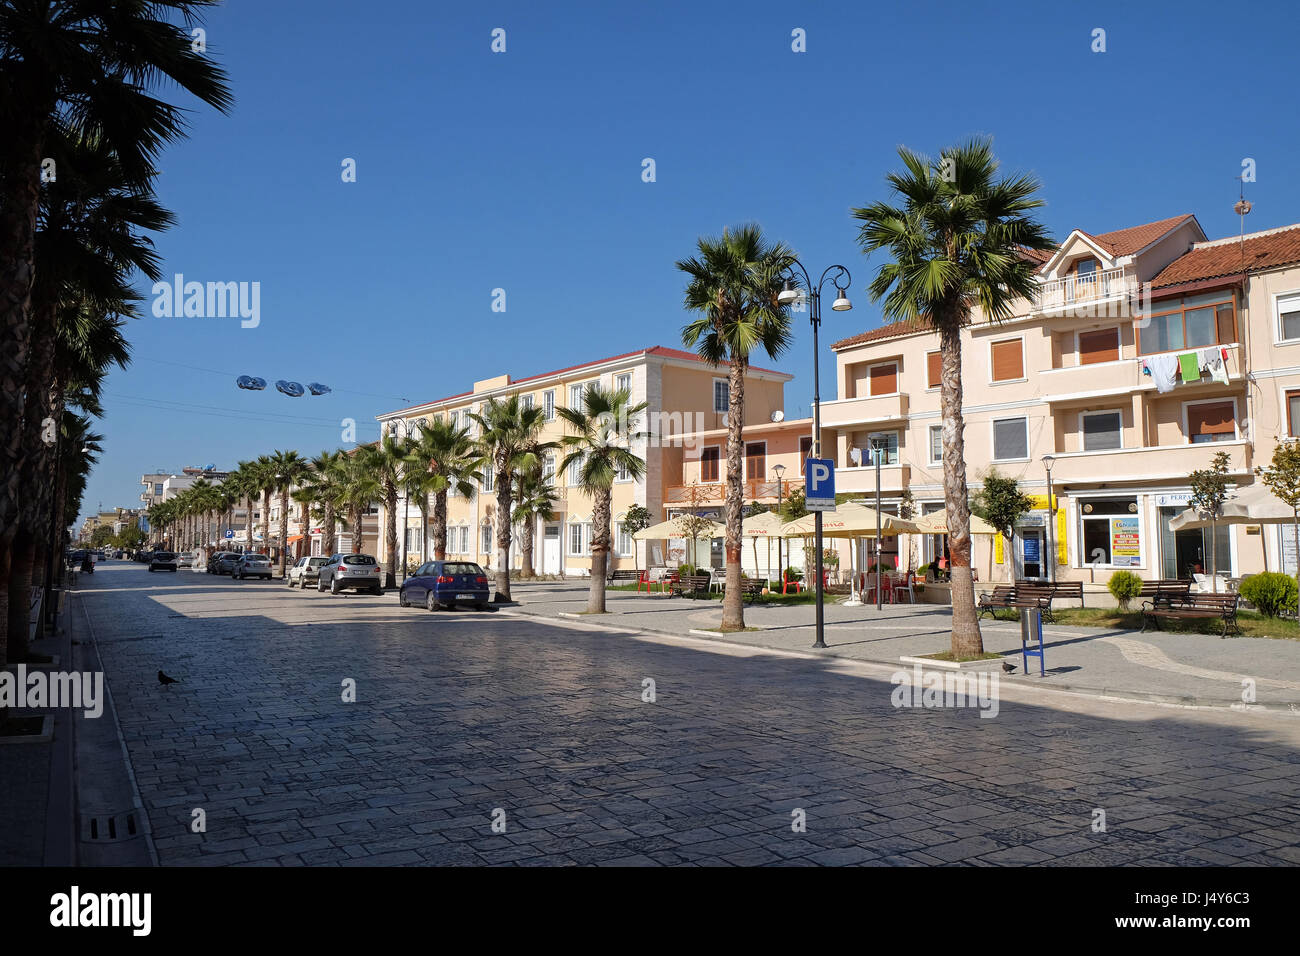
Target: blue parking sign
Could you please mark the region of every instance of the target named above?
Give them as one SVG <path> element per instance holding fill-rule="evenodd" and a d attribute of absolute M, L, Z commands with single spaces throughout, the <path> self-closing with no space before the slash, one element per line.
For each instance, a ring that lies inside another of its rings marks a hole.
<path fill-rule="evenodd" d="M 809 511 L 835 511 L 835 496 L 834 465 L 832 460 L 808 458 L 805 465 L 806 495 L 805 504 Z"/>

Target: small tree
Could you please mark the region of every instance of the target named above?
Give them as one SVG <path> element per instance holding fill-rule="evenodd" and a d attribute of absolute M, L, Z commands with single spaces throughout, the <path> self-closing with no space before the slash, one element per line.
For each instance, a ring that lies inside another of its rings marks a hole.
<path fill-rule="evenodd" d="M 1270 467 L 1258 467 L 1254 469 L 1269 489 L 1281 500 L 1293 508 L 1293 532 L 1297 556 L 1296 581 L 1300 588 L 1300 442 L 1282 441 L 1275 446 Z"/>
<path fill-rule="evenodd" d="M 1132 599 L 1140 594 L 1142 586 L 1142 579 L 1132 571 L 1124 570 L 1118 570 L 1113 573 L 1107 584 L 1108 589 L 1115 598 L 1121 610 L 1125 611 L 1129 610 L 1129 604 Z"/>
<path fill-rule="evenodd" d="M 898 507 L 898 516 L 904 520 L 911 520 L 916 513 L 916 506 L 915 499 L 909 488 L 903 490 Z M 913 572 L 914 544 L 912 535 L 908 535 L 907 556 L 907 573 Z"/>
<path fill-rule="evenodd" d="M 1022 492 L 1016 479 L 1002 476 L 994 469 L 990 469 L 983 478 L 983 486 L 972 504 L 972 511 L 990 523 L 1001 535 L 1005 542 L 1005 558 L 1004 563 L 1008 581 L 1013 578 L 1012 543 L 1015 526 L 1023 516 L 1031 510 L 1033 503 L 1031 498 Z"/>
<path fill-rule="evenodd" d="M 625 513 L 623 520 L 624 528 L 629 537 L 650 526 L 652 520 L 652 514 L 648 509 L 640 505 L 632 505 Z M 639 554 L 636 550 L 634 538 L 634 563 L 639 571 Z"/>
<path fill-rule="evenodd" d="M 714 521 L 699 512 L 706 500 L 704 489 L 700 488 L 698 482 L 692 482 L 687 492 L 687 500 L 690 510 L 676 518 L 677 524 L 683 535 L 691 539 L 691 562 L 693 567 L 698 567 L 698 537 L 710 528 Z"/>
<path fill-rule="evenodd" d="M 1189 482 L 1192 492 L 1189 504 L 1211 523 L 1210 578 L 1213 590 L 1217 591 L 1216 561 L 1217 549 L 1217 519 L 1222 515 L 1223 505 L 1229 496 L 1227 476 L 1230 459 L 1228 453 L 1220 451 L 1213 456 L 1210 469 L 1198 469 L 1189 475 Z"/>

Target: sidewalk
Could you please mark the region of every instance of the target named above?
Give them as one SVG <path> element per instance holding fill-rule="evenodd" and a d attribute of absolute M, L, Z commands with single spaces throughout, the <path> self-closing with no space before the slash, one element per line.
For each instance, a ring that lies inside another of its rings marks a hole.
<path fill-rule="evenodd" d="M 1029 658 L 1030 677 L 1023 672 L 1019 623 L 992 623 L 986 616 L 981 622 L 985 650 L 1003 655 L 1017 667 L 1005 680 L 1044 688 L 1092 695 L 1198 706 L 1243 707 L 1243 679 L 1255 681 L 1255 708 L 1300 714 L 1300 641 L 1249 638 L 1222 639 L 1209 635 L 1130 631 L 1044 625 L 1046 677 L 1038 677 L 1038 659 Z M 827 602 L 824 613 L 826 650 L 815 650 L 814 606 L 746 606 L 745 625 L 759 630 L 705 636 L 735 644 L 848 658 L 904 668 L 898 658 L 948 650 L 951 609 L 941 605 L 847 607 Z M 720 627 L 721 602 L 609 590 L 606 615 L 583 615 L 585 623 L 681 636 Z M 585 611 L 588 586 L 584 581 L 511 583 L 518 613 L 552 619 Z"/>

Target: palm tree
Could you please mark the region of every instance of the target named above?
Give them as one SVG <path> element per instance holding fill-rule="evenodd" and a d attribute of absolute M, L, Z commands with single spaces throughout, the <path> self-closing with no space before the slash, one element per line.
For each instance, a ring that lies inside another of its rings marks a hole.
<path fill-rule="evenodd" d="M 690 278 L 685 293 L 685 308 L 700 315 L 681 330 L 684 345 L 695 348 L 702 358 L 715 366 L 728 363 L 727 468 L 725 519 L 726 588 L 724 594 L 721 631 L 744 630 L 741 584 L 741 530 L 745 500 L 743 427 L 745 407 L 745 380 L 752 352 L 758 348 L 775 360 L 792 342 L 789 312 L 776 301 L 784 280 L 796 260 L 791 250 L 782 243 L 766 241 L 757 225 L 746 225 L 724 231 L 720 238 L 701 238 L 698 242 L 698 256 L 675 263 Z"/>
<path fill-rule="evenodd" d="M 290 497 L 299 505 L 300 523 L 300 530 L 305 554 L 309 553 L 312 516 L 312 507 L 317 501 L 316 489 L 311 484 L 304 484 L 290 493 Z"/>
<path fill-rule="evenodd" d="M 323 451 L 310 461 L 311 470 L 307 478 L 308 485 L 314 496 L 314 501 L 319 504 L 322 521 L 322 553 L 327 557 L 335 553 L 336 535 L 336 509 L 339 496 L 339 473 L 346 456 L 340 451 Z"/>
<path fill-rule="evenodd" d="M 510 602 L 509 554 L 512 540 L 511 522 L 513 475 L 541 466 L 539 452 L 554 447 L 554 443 L 538 443 L 537 438 L 545 422 L 545 412 L 540 406 L 526 407 L 516 394 L 503 399 L 491 398 L 482 408 L 481 412 L 467 414 L 480 430 L 475 444 L 479 455 L 484 461 L 484 468 L 491 471 L 495 479 L 497 565 L 495 570 L 496 590 L 493 600 L 497 602 Z"/>
<path fill-rule="evenodd" d="M 411 457 L 426 465 L 429 477 L 428 489 L 435 499 L 431 523 L 432 547 L 426 542 L 426 554 L 431 551 L 434 560 L 446 560 L 447 502 L 449 493 L 471 500 L 476 492 L 473 478 L 485 464 L 477 453 L 467 427 L 458 427 L 440 419 L 435 419 L 424 427 L 412 448 Z"/>
<path fill-rule="evenodd" d="M 223 112 L 232 103 L 222 71 L 193 49 L 188 27 L 207 0 L 160 0 L 151 3 L 105 4 L 89 0 L 33 0 L 0 4 L 0 126 L 5 132 L 0 144 L 0 303 L 0 476 L 0 592 L 8 593 L 10 551 L 26 492 L 21 477 L 26 447 L 22 439 L 28 358 L 34 324 L 32 295 L 37 259 L 36 233 L 42 192 L 42 162 L 51 155 L 50 138 L 71 127 L 103 141 L 116 156 L 128 181 L 147 188 L 156 154 L 164 144 L 184 135 L 182 111 L 153 97 L 151 88 L 162 76 Z M 177 13 L 185 23 L 168 22 Z"/>
<path fill-rule="evenodd" d="M 534 537 L 535 528 L 538 520 L 551 521 L 557 516 L 554 509 L 559 500 L 551 479 L 543 476 L 541 467 L 517 475 L 512 519 L 521 526 L 521 551 L 522 559 L 521 578 L 531 578 L 535 576 L 533 561 Z"/>
<path fill-rule="evenodd" d="M 363 523 L 365 512 L 383 494 L 380 483 L 360 453 L 365 446 L 361 446 L 345 456 L 339 470 L 339 502 L 347 514 L 347 524 L 350 532 L 352 553 L 361 553 L 363 544 Z"/>
<path fill-rule="evenodd" d="M 246 512 L 245 531 L 245 549 L 250 552 L 253 550 L 253 530 L 256 498 L 260 492 L 260 478 L 257 472 L 257 465 L 255 461 L 240 461 L 236 469 L 226 480 L 226 484 L 230 485 L 233 493 L 243 500 Z"/>
<path fill-rule="evenodd" d="M 621 472 L 639 481 L 645 473 L 645 461 L 630 450 L 629 445 L 646 436 L 636 431 L 640 417 L 647 407 L 645 403 L 631 404 L 629 391 L 625 389 L 608 392 L 597 386 L 586 389 L 582 409 L 558 408 L 559 415 L 574 432 L 561 438 L 561 445 L 568 452 L 560 463 L 558 471 L 563 472 L 575 465 L 578 469 L 579 486 L 593 498 L 591 551 L 592 561 L 588 613 L 605 613 L 606 576 L 611 540 L 611 506 L 613 481 Z"/>
<path fill-rule="evenodd" d="M 261 517 L 262 551 L 269 555 L 270 541 L 270 510 L 271 496 L 278 488 L 276 471 L 270 455 L 260 455 L 252 464 L 250 469 L 257 491 L 261 496 Z"/>
<path fill-rule="evenodd" d="M 210 514 L 220 506 L 220 496 L 216 487 L 206 477 L 199 477 L 186 492 L 196 525 L 194 538 L 196 547 L 206 552 L 208 545 Z"/>
<path fill-rule="evenodd" d="M 288 547 L 288 507 L 289 493 L 292 487 L 304 479 L 310 468 L 309 462 L 301 457 L 297 451 L 284 451 L 276 450 L 270 459 L 275 491 L 280 494 L 280 516 L 279 539 L 280 548 L 279 567 L 279 575 L 283 579 L 286 569 L 286 558 Z"/>
<path fill-rule="evenodd" d="M 358 456 L 378 483 L 385 510 L 385 588 L 393 588 L 397 585 L 395 573 L 398 550 L 396 515 L 397 494 L 402 482 L 403 467 L 409 450 L 408 440 L 396 438 L 393 434 L 386 434 L 376 443 L 364 446 L 358 450 Z"/>
<path fill-rule="evenodd" d="M 1044 204 L 1035 194 L 1041 185 L 1027 174 L 1000 179 L 990 140 L 972 140 L 945 152 L 937 161 L 902 147 L 898 150 L 905 169 L 886 177 L 897 203 L 878 202 L 852 212 L 862 223 L 858 240 L 865 255 L 884 248 L 895 260 L 882 266 L 868 288 L 874 300 L 883 300 L 885 317 L 938 331 L 940 343 L 943 468 L 952 581 L 951 653 L 962 659 L 983 653 L 972 584 L 970 521 L 963 432 L 961 365 L 961 335 L 977 306 L 988 322 L 1000 322 L 1015 314 L 1015 302 L 1031 297 L 1036 288 L 1036 265 L 1024 252 L 1054 247 L 1043 226 L 1026 214 Z"/>

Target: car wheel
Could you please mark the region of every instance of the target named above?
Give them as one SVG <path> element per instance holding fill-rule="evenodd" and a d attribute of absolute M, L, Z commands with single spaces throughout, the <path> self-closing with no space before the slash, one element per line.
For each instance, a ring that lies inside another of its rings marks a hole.
<path fill-rule="evenodd" d="M 156 570 L 154 567 L 150 566 L 148 569 L 150 573 L 154 572 Z"/>
<path fill-rule="evenodd" d="M 434 593 L 430 592 L 427 597 L 426 602 L 426 607 L 428 611 L 433 612 L 439 610 L 439 606 Z"/>
<path fill-rule="evenodd" d="M 318 582 L 317 589 L 319 593 L 324 593 L 325 589 L 323 578 L 318 578 Z"/>
<path fill-rule="evenodd" d="M 370 590 L 370 593 L 375 596 L 382 596 L 383 591 L 382 587 L 376 586 Z"/>
<path fill-rule="evenodd" d="M 475 605 L 477 611 L 485 611 L 489 609 L 489 604 L 486 602 L 480 602 Z"/>
<path fill-rule="evenodd" d="M 399 605 L 404 608 L 409 607 L 409 603 L 407 597 L 405 589 L 399 590 Z"/>
<path fill-rule="evenodd" d="M 330 586 L 330 593 L 334 595 L 338 594 L 340 590 L 337 578 L 332 578 Z"/>
<path fill-rule="evenodd" d="M 303 590 L 307 589 L 307 581 L 305 575 L 300 579 L 300 586 Z"/>
<path fill-rule="evenodd" d="M 294 583 L 292 579 L 286 575 L 286 585 L 290 588 L 294 588 Z"/>

